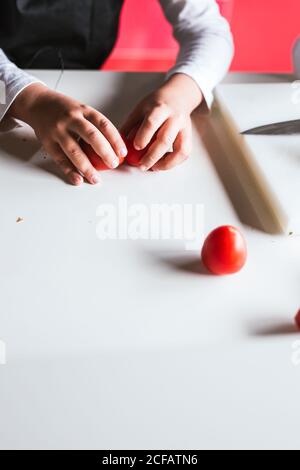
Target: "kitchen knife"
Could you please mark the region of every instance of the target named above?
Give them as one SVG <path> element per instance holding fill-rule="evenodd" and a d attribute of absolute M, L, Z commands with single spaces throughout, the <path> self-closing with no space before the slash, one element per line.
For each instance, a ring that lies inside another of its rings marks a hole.
<path fill-rule="evenodd" d="M 241 133 L 244 135 L 291 135 L 300 134 L 300 119 L 298 120 L 288 121 L 270 124 L 261 126 L 247 130 Z"/>

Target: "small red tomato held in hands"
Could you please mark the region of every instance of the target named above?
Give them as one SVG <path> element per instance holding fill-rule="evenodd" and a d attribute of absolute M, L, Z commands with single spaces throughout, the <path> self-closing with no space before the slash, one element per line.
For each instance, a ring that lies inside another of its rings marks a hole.
<path fill-rule="evenodd" d="M 110 170 L 113 168 L 108 167 L 103 161 L 101 158 L 94 150 L 89 144 L 82 140 L 80 140 L 79 144 L 82 149 L 87 156 L 94 167 L 94 168 L 99 171 Z M 125 158 L 123 157 L 119 157 L 119 166 L 123 163 Z"/>
<path fill-rule="evenodd" d="M 140 166 L 142 158 L 145 156 L 149 149 L 156 139 L 156 133 L 150 143 L 143 149 L 141 150 L 137 150 L 134 146 L 134 140 L 136 133 L 137 129 L 136 129 L 130 133 L 129 137 L 126 137 L 123 133 L 122 136 L 124 141 L 126 145 L 128 152 L 126 159 L 127 163 L 131 166 L 135 166 L 136 167 Z"/>
<path fill-rule="evenodd" d="M 139 166 L 142 159 L 147 152 L 151 144 L 148 145 L 145 149 L 141 150 L 136 150 L 133 144 L 133 141 L 129 139 L 125 139 L 125 142 L 127 147 L 128 153 L 126 159 L 127 163 L 131 166 L 139 167 L 137 166 Z"/>
<path fill-rule="evenodd" d="M 300 310 L 299 310 L 295 318 L 295 321 L 298 328 L 300 331 Z"/>
<path fill-rule="evenodd" d="M 241 270 L 245 264 L 247 259 L 247 247 L 245 239 L 242 234 L 237 228 L 230 226 L 222 226 L 211 232 L 205 241 L 202 250 L 202 260 L 207 269 L 214 274 L 221 275 L 233 274 Z"/>

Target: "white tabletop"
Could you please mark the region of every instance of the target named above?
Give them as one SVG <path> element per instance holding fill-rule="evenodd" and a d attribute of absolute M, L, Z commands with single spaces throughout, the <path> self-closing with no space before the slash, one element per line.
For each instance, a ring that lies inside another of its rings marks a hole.
<path fill-rule="evenodd" d="M 0 337 L 6 346 L 6 365 L 0 365 L 0 448 L 108 449 L 299 448 L 300 337 L 293 327 L 293 317 L 299 307 L 300 237 L 274 237 L 242 224 L 196 129 L 194 133 L 195 145 L 192 157 L 186 164 L 172 171 L 144 174 L 133 168 L 103 173 L 100 187 L 87 185 L 77 188 L 66 185 L 59 177 L 52 163 L 43 157 L 30 130 L 23 126 L 11 131 L 2 132 L 0 138 Z M 232 224 L 241 226 L 249 244 L 249 262 L 240 274 L 228 277 L 213 277 L 194 268 L 200 260 L 198 251 L 186 251 L 184 241 L 118 240 L 99 240 L 96 233 L 98 206 L 109 203 L 116 207 L 120 196 L 127 197 L 128 204 L 177 203 L 203 204 L 205 209 L 205 232 L 219 225 Z M 87 72 L 65 72 L 58 89 L 102 110 L 119 124 L 135 102 L 161 79 L 160 75 Z M 39 76 L 51 85 L 56 82 L 57 72 L 39 72 Z"/>

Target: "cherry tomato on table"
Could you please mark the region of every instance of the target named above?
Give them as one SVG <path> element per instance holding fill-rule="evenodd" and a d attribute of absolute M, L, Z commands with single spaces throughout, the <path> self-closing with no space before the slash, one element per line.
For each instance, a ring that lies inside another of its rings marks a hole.
<path fill-rule="evenodd" d="M 247 255 L 247 247 L 245 239 L 242 234 L 237 228 L 230 226 L 222 226 L 211 232 L 205 241 L 202 250 L 202 260 L 207 269 L 214 274 L 219 275 L 233 274 L 241 270 L 246 263 Z"/>

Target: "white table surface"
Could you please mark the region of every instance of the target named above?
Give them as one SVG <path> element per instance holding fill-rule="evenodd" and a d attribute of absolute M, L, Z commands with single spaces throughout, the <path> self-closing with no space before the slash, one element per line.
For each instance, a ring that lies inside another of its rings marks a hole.
<path fill-rule="evenodd" d="M 0 449 L 7 449 L 131 449 L 300 448 L 299 431 L 300 362 L 293 353 L 300 351 L 299 336 L 293 327 L 293 317 L 299 307 L 300 253 L 300 237 L 274 237 L 242 225 L 199 135 L 195 132 L 195 148 L 190 162 L 173 171 L 143 174 L 135 169 L 104 173 L 100 187 L 85 185 L 79 189 L 66 185 L 58 176 L 51 162 L 42 158 L 36 141 L 28 129 L 22 127 L 0 135 L 0 336 L 7 348 L 7 364 L 0 366 Z M 104 202 L 116 204 L 120 195 L 126 196 L 131 203 L 178 202 L 205 204 L 205 232 L 221 224 L 234 224 L 242 227 L 249 244 L 249 262 L 240 274 L 228 277 L 216 277 L 195 272 L 188 267 L 200 258 L 198 252 L 186 252 L 182 242 L 146 241 L 101 241 L 96 237 L 97 207 Z M 90 72 L 65 72 L 59 89 L 104 111 L 119 124 L 135 102 L 161 79 L 159 75 L 121 74 Z M 56 82 L 57 72 L 39 72 L 39 76 L 51 85 Z M 15 223 L 18 217 L 25 219 L 22 223 Z"/>

